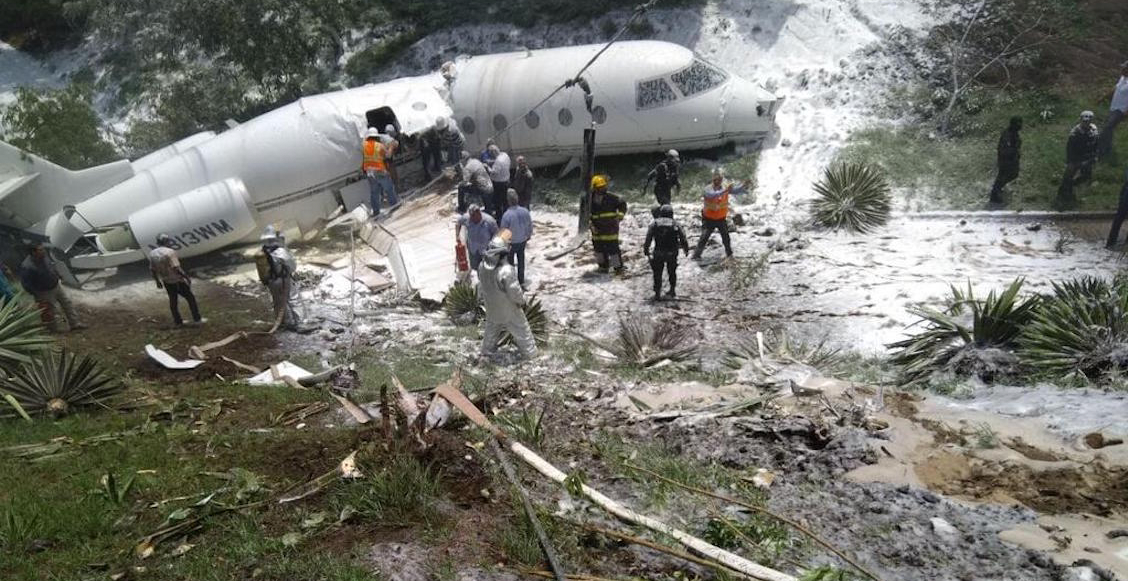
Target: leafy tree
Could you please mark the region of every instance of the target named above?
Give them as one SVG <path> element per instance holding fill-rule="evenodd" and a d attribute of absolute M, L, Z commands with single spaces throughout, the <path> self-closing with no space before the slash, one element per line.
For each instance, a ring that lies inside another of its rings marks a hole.
<path fill-rule="evenodd" d="M 86 15 L 81 2 L 68 2 L 64 0 L 3 0 L 0 4 L 0 38 L 21 49 L 32 52 L 47 52 L 78 42 L 85 24 Z"/>
<path fill-rule="evenodd" d="M 64 89 L 41 91 L 22 87 L 17 90 L 16 101 L 0 113 L 0 121 L 9 131 L 3 139 L 15 146 L 41 156 L 71 169 L 82 169 L 115 160 L 119 157 L 113 145 L 104 139 L 100 130 L 100 120 L 91 105 L 91 88 L 87 85 L 73 84 Z"/>

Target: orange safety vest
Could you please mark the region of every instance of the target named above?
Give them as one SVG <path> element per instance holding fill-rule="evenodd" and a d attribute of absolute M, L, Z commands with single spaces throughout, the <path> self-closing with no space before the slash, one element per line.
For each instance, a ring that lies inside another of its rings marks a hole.
<path fill-rule="evenodd" d="M 385 156 L 385 148 L 379 139 L 366 139 L 363 146 L 363 154 L 362 171 L 369 172 L 367 171 L 387 172 L 387 168 Z"/>
<path fill-rule="evenodd" d="M 714 196 L 704 196 L 704 206 L 702 214 L 704 218 L 712 220 L 724 220 L 727 218 L 729 193 L 732 186 L 726 188 L 720 195 Z"/>

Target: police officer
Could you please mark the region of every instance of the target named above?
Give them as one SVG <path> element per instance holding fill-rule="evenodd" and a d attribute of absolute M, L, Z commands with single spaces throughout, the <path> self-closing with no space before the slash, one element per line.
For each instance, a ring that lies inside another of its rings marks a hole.
<path fill-rule="evenodd" d="M 1106 245 L 1107 248 L 1111 249 L 1115 247 L 1118 242 L 1120 229 L 1125 219 L 1128 218 L 1128 172 L 1126 170 L 1125 181 L 1120 192 L 1118 207 L 1117 212 L 1111 226 Z"/>
<path fill-rule="evenodd" d="M 1020 166 L 1021 140 L 1019 133 L 1022 128 L 1022 117 L 1011 117 L 1008 128 L 1001 133 L 997 148 L 997 176 L 991 191 L 989 201 L 993 204 L 1003 204 L 1001 193 L 1005 186 L 1019 176 Z"/>
<path fill-rule="evenodd" d="M 1065 170 L 1061 181 L 1055 206 L 1060 209 L 1071 208 L 1075 203 L 1074 187 L 1091 180 L 1093 167 L 1097 157 L 1099 131 L 1093 122 L 1094 114 L 1090 111 L 1084 111 L 1080 117 L 1080 122 L 1071 129 L 1067 143 L 1067 157 Z"/>
<path fill-rule="evenodd" d="M 675 187 L 680 195 L 679 169 L 680 161 L 679 153 L 672 148 L 666 154 L 666 158 L 655 166 L 648 174 L 643 189 L 644 196 L 651 181 L 655 180 L 654 194 L 659 206 L 671 203 L 672 191 Z"/>
<path fill-rule="evenodd" d="M 677 256 L 679 247 L 686 256 L 689 251 L 687 238 L 681 226 L 675 220 L 672 206 L 665 204 L 658 208 L 657 216 L 648 228 L 644 244 L 644 253 L 649 258 L 653 276 L 654 300 L 660 300 L 660 293 L 662 286 L 663 269 L 667 271 L 670 287 L 666 297 L 676 297 L 676 286 Z M 654 243 L 653 256 L 651 252 L 651 243 Z"/>

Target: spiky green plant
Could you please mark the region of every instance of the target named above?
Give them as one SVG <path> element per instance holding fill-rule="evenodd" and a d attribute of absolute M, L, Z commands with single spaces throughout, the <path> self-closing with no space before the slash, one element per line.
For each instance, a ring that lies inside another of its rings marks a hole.
<path fill-rule="evenodd" d="M 816 197 L 811 203 L 812 220 L 816 225 L 833 230 L 845 229 L 850 231 L 864 233 L 887 223 L 891 208 L 890 188 L 882 172 L 874 167 L 863 163 L 837 163 L 826 169 L 822 180 L 814 186 Z"/>
<path fill-rule="evenodd" d="M 656 324 L 650 320 L 639 317 L 620 318 L 616 341 L 611 347 L 612 352 L 623 364 L 646 367 L 666 359 L 673 361 L 682 361 L 691 357 L 696 350 L 696 346 L 689 334 L 671 321 L 663 321 Z"/>
<path fill-rule="evenodd" d="M 23 409 L 30 415 L 47 414 L 62 416 L 80 407 L 105 404 L 122 390 L 122 384 L 115 379 L 105 374 L 97 362 L 87 355 L 79 357 L 64 350 L 59 351 L 49 350 L 32 359 L 30 363 L 12 371 L 11 376 L 0 380 L 0 394 L 8 394 L 15 398 Z"/>
<path fill-rule="evenodd" d="M 0 306 L 0 368 L 8 372 L 32 361 L 32 357 L 46 350 L 53 342 L 52 338 L 46 333 L 42 325 L 38 309 L 33 305 L 23 300 L 13 299 Z"/>
<path fill-rule="evenodd" d="M 543 346 L 547 344 L 548 340 L 548 318 L 547 314 L 543 308 L 541 301 L 534 296 L 529 297 L 525 304 L 522 308 L 531 330 L 535 341 L 538 346 Z M 506 345 L 512 343 L 512 337 L 508 331 L 503 332 L 499 341 L 499 345 Z"/>
<path fill-rule="evenodd" d="M 951 371 L 961 375 L 973 375 L 989 381 L 993 376 L 1014 373 L 1018 364 L 1018 358 L 1013 352 L 1022 327 L 1030 322 L 1039 303 L 1038 296 L 1018 297 L 1025 280 L 1020 278 L 1015 280 L 1001 293 L 991 292 L 982 300 L 976 300 L 970 281 L 966 290 L 952 287 L 952 296 L 947 311 L 940 311 L 923 307 L 911 307 L 909 312 L 920 317 L 925 330 L 888 346 L 896 351 L 890 360 L 900 369 L 903 384 L 919 383 L 940 371 Z"/>
<path fill-rule="evenodd" d="M 539 413 L 532 410 L 511 411 L 496 416 L 497 423 L 501 425 L 507 432 L 521 442 L 536 448 L 541 447 L 544 441 L 543 418 L 546 410 L 542 409 Z"/>
<path fill-rule="evenodd" d="M 1090 379 L 1096 378 L 1109 371 L 1128 368 L 1128 279 L 1119 277 L 1110 282 L 1095 277 L 1084 277 L 1053 284 L 1053 295 L 1046 298 L 1022 333 L 1020 354 L 1032 368 L 1048 375 L 1065 376 L 1078 373 Z"/>
<path fill-rule="evenodd" d="M 451 319 L 458 320 L 469 313 L 473 313 L 473 320 L 476 321 L 486 314 L 476 286 L 468 283 L 455 283 L 448 291 L 444 298 L 443 305 L 444 310 Z"/>

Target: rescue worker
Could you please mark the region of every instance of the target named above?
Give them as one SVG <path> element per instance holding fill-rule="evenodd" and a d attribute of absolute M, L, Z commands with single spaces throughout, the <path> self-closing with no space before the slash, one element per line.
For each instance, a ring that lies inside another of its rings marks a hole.
<path fill-rule="evenodd" d="M 1011 117 L 1008 127 L 1001 134 L 997 147 L 997 176 L 990 193 L 989 202 L 993 204 L 1004 204 L 1001 194 L 1004 187 L 1019 176 L 1021 148 L 1021 138 L 1019 134 L 1022 128 L 1023 121 L 1021 117 Z"/>
<path fill-rule="evenodd" d="M 506 257 L 509 252 L 509 244 L 502 236 L 496 236 L 490 240 L 482 262 L 478 268 L 479 286 L 486 312 L 486 319 L 481 348 L 481 356 L 488 357 L 495 354 L 503 331 L 509 332 L 523 357 L 528 358 L 536 357 L 537 346 L 523 309 L 526 301 L 513 266 L 507 262 Z"/>
<path fill-rule="evenodd" d="M 655 180 L 654 194 L 659 206 L 670 204 L 672 197 L 672 191 L 675 187 L 680 195 L 680 189 L 679 172 L 680 160 L 679 154 L 676 150 L 672 149 L 666 153 L 666 158 L 655 166 L 648 174 L 643 189 L 644 196 L 651 181 Z"/>
<path fill-rule="evenodd" d="M 426 180 L 429 181 L 442 172 L 443 163 L 442 154 L 442 147 L 437 129 L 434 127 L 429 127 L 420 134 L 420 155 Z"/>
<path fill-rule="evenodd" d="M 374 128 L 368 128 L 363 146 L 363 152 L 362 171 L 365 175 L 370 187 L 370 204 L 373 217 L 379 216 L 381 208 L 381 201 L 386 195 L 389 206 L 394 206 L 398 204 L 395 186 L 388 169 L 388 159 L 394 152 L 395 145 L 386 145 L 381 138 L 381 134 Z"/>
<path fill-rule="evenodd" d="M 27 292 L 33 295 L 41 314 L 41 320 L 57 332 L 65 332 L 69 330 L 78 330 L 88 328 L 80 320 L 72 303 L 62 287 L 54 262 L 48 253 L 43 243 L 34 243 L 31 248 L 29 254 L 21 264 L 20 271 L 21 284 Z M 60 314 L 65 315 L 65 325 L 60 322 Z"/>
<path fill-rule="evenodd" d="M 674 212 L 672 206 L 668 204 L 663 204 L 656 210 L 657 217 L 653 220 L 648 229 L 644 244 L 644 253 L 650 261 L 653 277 L 654 300 L 660 300 L 664 268 L 668 276 L 670 288 L 666 295 L 671 298 L 676 297 L 676 273 L 678 264 L 677 259 L 679 246 L 687 257 L 689 252 L 688 241 L 683 229 L 674 218 Z M 651 245 L 653 241 L 654 247 L 653 256 L 651 252 Z"/>
<path fill-rule="evenodd" d="M 1114 89 L 1111 100 L 1109 116 L 1105 124 L 1100 131 L 1098 150 L 1098 158 L 1106 158 L 1111 151 L 1116 128 L 1128 113 L 1128 60 L 1120 64 L 1121 75 Z"/>
<path fill-rule="evenodd" d="M 466 214 L 460 215 L 456 224 L 456 243 L 461 241 L 461 234 L 464 227 L 467 231 L 466 238 L 466 245 L 471 270 L 476 270 L 481 262 L 491 239 L 498 233 L 498 226 L 495 220 L 481 209 L 478 204 L 471 204 Z"/>
<path fill-rule="evenodd" d="M 491 203 L 491 214 L 499 221 L 508 207 L 507 194 L 509 187 L 511 164 L 510 156 L 505 152 L 501 151 L 497 145 L 491 144 L 487 149 L 491 160 L 487 164 L 493 192 Z"/>
<path fill-rule="evenodd" d="M 1111 249 L 1115 247 L 1119 240 L 1119 231 L 1125 219 L 1128 218 L 1128 171 L 1126 171 L 1125 180 L 1120 193 L 1117 212 L 1113 221 L 1111 227 L 1106 244 L 1107 248 Z"/>
<path fill-rule="evenodd" d="M 526 261 L 525 256 L 526 246 L 534 231 L 533 222 L 529 210 L 519 204 L 519 198 L 518 193 L 510 187 L 507 191 L 508 208 L 501 219 L 500 225 L 501 229 L 507 230 L 511 233 L 510 242 L 510 251 L 508 255 L 509 264 L 516 266 L 518 280 L 522 288 L 526 289 L 525 268 Z"/>
<path fill-rule="evenodd" d="M 15 295 L 10 282 L 11 274 L 6 265 L 0 265 L 0 298 L 3 301 L 0 306 L 9 302 L 14 299 Z"/>
<path fill-rule="evenodd" d="M 380 134 L 380 139 L 386 148 L 385 157 L 387 165 L 387 169 L 393 183 L 394 187 L 398 193 L 399 184 L 397 168 L 394 159 L 401 149 L 401 144 L 398 138 L 396 129 L 393 124 L 389 124 L 384 127 L 384 132 Z"/>
<path fill-rule="evenodd" d="M 162 288 L 166 291 L 173 320 L 175 326 L 179 327 L 184 324 L 179 308 L 179 297 L 183 296 L 187 301 L 192 317 L 193 324 L 198 325 L 207 321 L 201 317 L 196 299 L 191 288 L 191 280 L 187 273 L 181 267 L 177 253 L 172 247 L 172 240 L 169 235 L 162 233 L 157 238 L 157 247 L 150 251 L 148 257 L 150 265 L 150 270 L 158 289 Z"/>
<path fill-rule="evenodd" d="M 268 288 L 271 294 L 274 316 L 277 323 L 281 317 L 280 328 L 298 332 L 301 326 L 299 289 L 294 277 L 296 270 L 296 260 L 292 253 L 285 247 L 283 236 L 275 231 L 272 226 L 267 226 L 260 238 L 262 245 L 265 267 L 260 274 L 264 278 L 263 282 Z"/>
<path fill-rule="evenodd" d="M 599 272 L 606 273 L 611 266 L 620 274 L 624 269 L 620 247 L 619 231 L 621 222 L 627 213 L 627 204 L 619 197 L 607 191 L 609 183 L 608 177 L 604 175 L 595 175 L 591 182 L 591 224 L 592 244 Z"/>
<path fill-rule="evenodd" d="M 724 185 L 724 174 L 722 168 L 715 168 L 712 175 L 712 182 L 705 188 L 703 198 L 702 225 L 702 233 L 693 254 L 694 260 L 699 260 L 713 232 L 719 230 L 727 258 L 733 255 L 727 222 L 730 195 L 740 195 L 746 193 L 750 181 L 746 180 L 738 186 L 731 183 Z"/>
<path fill-rule="evenodd" d="M 470 156 L 469 152 L 461 151 L 461 169 L 462 181 L 458 189 L 458 210 L 461 214 L 472 204 L 488 207 L 493 195 L 493 185 L 487 168 L 481 161 Z"/>
<path fill-rule="evenodd" d="M 460 155 L 465 145 L 465 140 L 461 132 L 449 118 L 441 116 L 436 119 L 435 125 L 441 149 L 446 156 L 446 164 L 449 166 L 457 166 L 460 161 Z"/>
<path fill-rule="evenodd" d="M 1096 160 L 1099 137 L 1099 132 L 1093 122 L 1094 114 L 1090 111 L 1084 111 L 1080 117 L 1080 122 L 1071 129 L 1067 143 L 1066 167 L 1061 181 L 1055 206 L 1060 209 L 1072 208 L 1076 202 L 1074 187 L 1091 180 L 1093 167 Z"/>
<path fill-rule="evenodd" d="M 511 183 L 512 188 L 516 190 L 520 205 L 527 209 L 530 207 L 534 181 L 534 175 L 524 156 L 518 156 L 516 159 L 516 168 Z"/>

